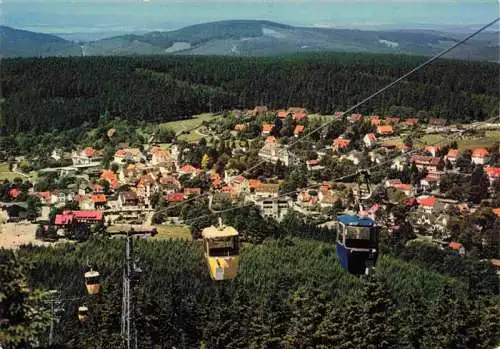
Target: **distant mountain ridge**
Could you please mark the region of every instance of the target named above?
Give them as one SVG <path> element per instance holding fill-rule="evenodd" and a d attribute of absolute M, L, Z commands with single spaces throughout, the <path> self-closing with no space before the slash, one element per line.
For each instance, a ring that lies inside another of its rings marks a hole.
<path fill-rule="evenodd" d="M 375 31 L 348 29 L 337 29 L 306 27 L 296 27 L 269 21 L 251 20 L 230 20 L 198 24 L 171 31 L 156 31 L 140 35 L 128 34 L 79 44 L 53 35 L 37 33 L 0 26 L 1 57 L 29 56 L 136 55 L 162 55 L 169 54 L 202 55 L 259 56 L 266 56 L 300 52 L 324 52 L 329 51 L 386 53 L 432 55 L 444 49 L 461 38 L 458 34 L 427 30 L 407 30 Z M 481 35 L 456 49 L 445 57 L 451 58 L 498 61 L 498 32 L 481 33 Z"/>

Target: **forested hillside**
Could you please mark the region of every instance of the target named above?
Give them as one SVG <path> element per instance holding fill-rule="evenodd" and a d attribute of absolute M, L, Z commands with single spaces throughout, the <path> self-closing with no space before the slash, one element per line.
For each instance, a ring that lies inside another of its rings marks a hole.
<path fill-rule="evenodd" d="M 406 262 L 386 255 L 381 258 L 374 276 L 358 278 L 344 272 L 338 263 L 333 245 L 308 239 L 286 237 L 266 240 L 263 244 L 245 245 L 242 251 L 239 276 L 235 280 L 218 284 L 209 279 L 203 260 L 201 245 L 196 242 L 180 241 L 138 241 L 137 248 L 140 266 L 144 271 L 136 291 L 138 342 L 140 348 L 434 348 L 493 348 L 498 337 L 498 279 L 487 263 L 477 264 L 439 250 L 416 247 L 405 251 Z M 124 255 L 124 240 L 93 239 L 85 243 L 48 248 L 27 246 L 19 251 L 18 256 L 26 271 L 31 286 L 62 291 L 62 297 L 70 300 L 65 302 L 60 323 L 56 324 L 54 341 L 62 348 L 119 348 L 122 263 Z M 91 297 L 86 294 L 83 276 L 88 261 L 102 274 L 102 295 Z M 440 257 L 454 277 L 432 271 L 423 263 L 430 263 L 430 256 Z M 76 308 L 84 303 L 90 308 L 90 320 L 83 325 L 76 319 Z M 10 252 L 0 250 L 4 256 Z"/>
<path fill-rule="evenodd" d="M 15 29 L 5 26 L 0 26 L 0 40 L 1 48 L 0 55 L 3 57 L 26 57 L 65 56 L 81 55 L 81 48 L 76 43 L 66 40 L 54 35 L 39 33 L 23 30 Z"/>
<path fill-rule="evenodd" d="M 421 57 L 341 53 L 301 55 L 276 58 L 183 57 L 89 57 L 26 59 L 4 59 L 0 68 L 2 92 L 2 113 L 0 117 L 0 136 L 11 135 L 21 132 L 37 134 L 48 131 L 74 128 L 86 123 L 94 126 L 100 116 L 106 112 L 133 121 L 157 122 L 177 119 L 198 113 L 233 108 L 252 108 L 256 105 L 264 104 L 271 108 L 279 108 L 293 105 L 304 106 L 311 112 L 327 114 L 346 109 L 423 61 Z M 391 106 L 407 107 L 406 112 L 422 117 L 431 115 L 459 121 L 481 120 L 499 113 L 498 79 L 500 67 L 496 64 L 441 60 L 427 67 L 406 81 L 387 91 L 381 96 L 360 107 L 359 112 L 386 114 L 399 112 Z"/>

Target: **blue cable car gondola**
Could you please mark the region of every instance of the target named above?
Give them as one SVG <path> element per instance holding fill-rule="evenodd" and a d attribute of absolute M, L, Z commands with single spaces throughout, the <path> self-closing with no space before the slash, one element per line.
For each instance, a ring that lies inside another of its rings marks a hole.
<path fill-rule="evenodd" d="M 378 255 L 378 231 L 376 227 L 375 221 L 368 217 L 362 217 L 355 215 L 342 215 L 337 217 L 337 234 L 336 253 L 339 259 L 341 266 L 347 271 L 354 274 L 363 274 L 368 272 L 375 265 Z"/>

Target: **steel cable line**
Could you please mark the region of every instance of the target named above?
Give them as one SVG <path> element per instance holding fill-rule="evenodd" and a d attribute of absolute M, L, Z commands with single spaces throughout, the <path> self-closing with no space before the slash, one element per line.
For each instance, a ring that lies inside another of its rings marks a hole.
<path fill-rule="evenodd" d="M 380 89 L 374 93 L 343 112 L 340 116 L 342 118 L 348 113 L 352 111 L 400 82 L 409 76 L 433 62 L 452 50 L 468 41 L 500 20 L 500 17 L 498 17 L 477 30 L 444 50 L 412 69 L 397 79 Z M 306 138 L 330 124 L 338 120 L 339 119 L 333 119 L 324 123 L 288 145 L 290 147 L 302 141 Z M 182 205 L 187 202 L 193 201 L 208 194 L 200 194 L 183 202 L 163 209 L 154 213 L 161 213 Z M 267 161 L 262 160 L 242 173 L 247 175 L 256 168 Z M 285 149 L 279 149 L 278 154 L 282 153 Z"/>
<path fill-rule="evenodd" d="M 406 153 L 395 156 L 382 162 L 363 169 L 358 170 L 355 172 L 335 178 L 328 182 L 338 182 L 347 179 L 356 175 L 360 172 L 366 171 L 370 171 L 377 168 L 390 163 L 396 159 L 402 157 L 406 157 L 416 152 L 422 151 L 420 149 L 415 149 Z M 250 203 L 244 205 L 231 207 L 227 209 L 222 210 L 213 212 L 202 216 L 184 220 L 184 222 L 194 222 L 194 221 L 215 215 L 255 205 L 254 203 Z M 500 117 L 496 116 L 466 129 L 467 130 L 472 130 L 482 125 L 480 124 L 488 123 Z M 296 190 L 281 194 L 272 199 L 277 199 L 297 193 Z M 305 189 L 312 189 L 320 187 L 323 184 L 314 184 L 299 189 L 307 190 Z M 436 146 L 448 143 L 451 139 L 446 139 L 444 140 L 427 146 Z"/>
<path fill-rule="evenodd" d="M 351 112 L 360 106 L 384 92 L 419 70 L 430 64 L 455 48 L 463 44 L 500 20 L 500 16 L 495 19 L 466 37 L 447 48 L 409 71 L 397 79 L 377 91 L 340 114 L 339 118 L 343 118 L 346 114 Z M 339 119 L 333 119 L 324 123 L 298 139 L 290 143 L 287 147 L 290 148 L 301 141 Z M 253 170 L 266 161 L 262 160 L 255 165 L 245 171 L 244 174 L 248 174 Z M 277 153 L 281 154 L 285 149 L 279 149 Z"/>

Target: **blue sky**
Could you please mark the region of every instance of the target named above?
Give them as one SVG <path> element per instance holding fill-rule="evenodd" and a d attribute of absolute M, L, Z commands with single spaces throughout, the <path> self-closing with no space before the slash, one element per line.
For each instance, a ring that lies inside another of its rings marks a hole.
<path fill-rule="evenodd" d="M 293 25 L 368 29 L 401 28 L 407 29 L 414 28 L 439 29 L 458 27 L 475 28 L 492 20 L 498 13 L 498 0 L 291 0 L 216 0 L 150 0 L 146 2 L 142 0 L 3 0 L 1 22 L 12 27 L 42 32 L 73 35 L 83 33 L 107 36 L 133 32 L 142 32 L 156 30 L 170 30 L 193 24 L 218 20 L 237 19 L 264 19 Z"/>

